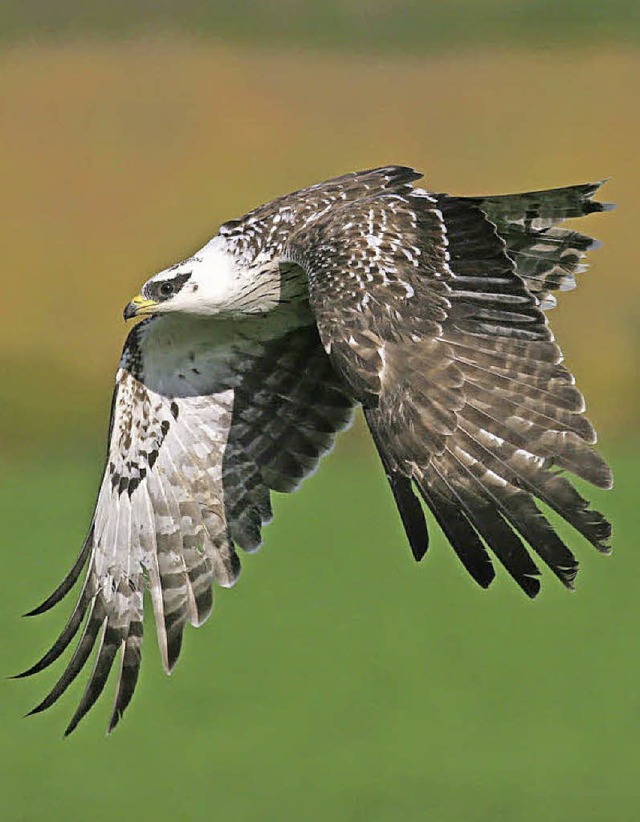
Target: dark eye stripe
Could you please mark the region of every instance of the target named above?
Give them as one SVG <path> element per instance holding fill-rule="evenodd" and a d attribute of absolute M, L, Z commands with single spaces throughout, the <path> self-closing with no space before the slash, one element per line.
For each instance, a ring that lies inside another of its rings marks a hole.
<path fill-rule="evenodd" d="M 153 299 L 159 302 L 166 300 L 176 295 L 181 289 L 191 276 L 191 270 L 174 276 L 165 280 L 160 281 L 148 282 L 143 291 L 144 296 L 149 299 Z"/>

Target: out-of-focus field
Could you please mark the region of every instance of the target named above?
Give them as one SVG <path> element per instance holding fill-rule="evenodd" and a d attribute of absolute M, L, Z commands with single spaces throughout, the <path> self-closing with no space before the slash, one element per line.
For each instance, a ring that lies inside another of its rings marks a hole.
<path fill-rule="evenodd" d="M 279 498 L 263 552 L 248 559 L 238 588 L 220 594 L 218 611 L 204 629 L 188 632 L 182 659 L 171 681 L 163 677 L 150 624 L 140 688 L 125 721 L 112 738 L 102 737 L 109 706 L 101 705 L 68 742 L 59 738 L 82 684 L 47 716 L 19 719 L 55 680 L 52 672 L 34 681 L 0 683 L 2 818 L 27 820 L 134 817 L 163 819 L 288 820 L 624 820 L 636 818 L 640 804 L 638 663 L 637 441 L 640 170 L 638 161 L 640 53 L 620 50 L 471 52 L 433 57 L 276 54 L 184 39 L 136 37 L 127 42 L 24 44 L 0 52 L 0 230 L 2 299 L 0 303 L 2 574 L 0 581 L 0 674 L 10 674 L 31 664 L 65 621 L 65 608 L 30 622 L 16 617 L 42 600 L 71 564 L 82 539 L 98 478 L 114 369 L 125 332 L 120 310 L 149 275 L 194 250 L 214 233 L 219 223 L 281 193 L 350 170 L 394 162 L 417 165 L 432 188 L 462 193 L 507 192 L 612 177 L 601 195 L 619 210 L 585 220 L 580 227 L 605 241 L 576 292 L 564 295 L 550 317 L 616 470 L 616 490 L 589 494 L 614 522 L 614 557 L 606 560 L 571 536 L 583 564 L 575 596 L 564 591 L 549 574 L 540 600 L 531 604 L 504 578 L 484 593 L 468 580 L 434 528 L 431 553 L 419 567 L 411 560 L 372 448 L 358 429 L 342 438 L 340 448 L 294 498 Z"/>
<path fill-rule="evenodd" d="M 143 0 L 104 0 L 98 4 L 83 0 L 23 0 L 0 4 L 0 41 L 28 37 L 55 39 L 74 37 L 101 38 L 128 35 L 140 31 L 162 31 L 235 42 L 289 47 L 293 44 L 316 49 L 337 49 L 345 51 L 382 50 L 416 51 L 421 54 L 479 45 L 484 47 L 507 42 L 541 47 L 614 43 L 638 44 L 640 40 L 640 7 L 632 0 L 513 0 L 368 0 L 221 0 L 182 0 L 178 3 Z"/>
<path fill-rule="evenodd" d="M 489 593 L 476 588 L 461 570 L 452 551 L 437 538 L 420 566 L 412 561 L 375 458 L 348 461 L 336 453 L 295 497 L 279 498 L 263 552 L 247 558 L 237 587 L 219 594 L 216 612 L 204 628 L 187 632 L 182 658 L 170 680 L 162 674 L 152 625 L 148 623 L 141 682 L 129 712 L 113 736 L 104 738 L 112 691 L 68 741 L 59 737 L 83 689 L 80 683 L 48 714 L 23 720 L 19 715 L 39 700 L 60 669 L 27 681 L 2 683 L 0 705 L 3 806 L 6 819 L 169 819 L 391 821 L 507 820 L 556 822 L 635 819 L 640 797 L 638 775 L 640 704 L 639 692 L 637 554 L 636 451 L 614 459 L 619 491 L 593 495 L 616 522 L 615 556 L 604 559 L 577 537 L 571 539 L 582 561 L 577 593 L 570 594 L 548 573 L 539 599 L 532 604 L 502 574 Z M 47 468 L 13 471 L 10 490 L 2 495 L 3 554 L 1 671 L 5 674 L 26 666 L 49 644 L 67 616 L 64 605 L 46 617 L 20 622 L 17 616 L 51 590 L 72 562 L 89 510 L 96 466 L 61 464 Z"/>
<path fill-rule="evenodd" d="M 613 176 L 602 195 L 619 203 L 617 212 L 582 221 L 581 226 L 605 241 L 576 292 L 565 295 L 550 319 L 589 399 L 593 419 L 606 434 L 622 434 L 637 422 L 638 389 L 633 351 L 637 345 L 640 255 L 635 237 L 639 214 L 640 165 L 638 161 L 640 54 L 592 53 L 577 57 L 506 53 L 432 59 L 283 56 L 167 40 L 162 41 L 16 48 L 0 54 L 0 176 L 5 194 L 0 200 L 3 296 L 0 329 L 0 365 L 5 376 L 0 414 L 3 448 L 13 452 L 68 449 L 70 431 L 83 446 L 95 442 L 103 422 L 119 347 L 125 332 L 120 309 L 148 275 L 187 254 L 213 234 L 220 222 L 282 192 L 349 170 L 395 162 L 413 164 L 426 172 L 428 186 L 460 193 L 498 192 L 545 187 Z"/>

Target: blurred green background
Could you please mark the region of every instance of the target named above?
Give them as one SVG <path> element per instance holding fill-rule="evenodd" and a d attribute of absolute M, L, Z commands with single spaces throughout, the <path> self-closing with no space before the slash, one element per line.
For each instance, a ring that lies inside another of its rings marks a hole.
<path fill-rule="evenodd" d="M 42 601 L 71 565 L 83 536 L 99 475 L 113 373 L 125 332 L 120 309 L 147 276 L 195 249 L 225 220 L 285 191 L 353 169 L 394 162 L 417 165 L 434 189 L 473 194 L 539 188 L 613 176 L 602 195 L 620 208 L 584 221 L 583 228 L 605 241 L 576 292 L 564 295 L 550 319 L 587 400 L 618 481 L 613 493 L 588 492 L 614 523 L 614 557 L 604 560 L 572 533 L 569 537 L 582 562 L 577 594 L 569 595 L 548 574 L 539 599 L 532 604 L 502 575 L 486 593 L 469 581 L 434 526 L 431 552 L 420 566 L 412 561 L 371 446 L 359 426 L 342 437 L 334 454 L 294 497 L 279 497 L 262 552 L 247 559 L 237 588 L 219 593 L 217 612 L 205 628 L 187 633 L 182 659 L 170 680 L 163 676 L 150 629 L 138 693 L 116 735 L 105 739 L 108 697 L 64 743 L 59 737 L 83 688 L 81 682 L 46 716 L 21 719 L 52 683 L 60 667 L 33 680 L 1 683 L 0 763 L 3 776 L 2 818 L 20 820 L 140 818 L 254 820 L 634 820 L 640 806 L 639 700 L 637 511 L 638 423 L 638 243 L 640 24 L 638 3 L 561 0 L 421 2 L 395 0 L 292 2 L 81 3 L 34 1 L 0 5 L 0 228 L 3 293 L 0 328 L 3 555 L 0 672 L 6 676 L 28 666 L 52 642 L 72 603 L 34 621 L 17 616 Z"/>

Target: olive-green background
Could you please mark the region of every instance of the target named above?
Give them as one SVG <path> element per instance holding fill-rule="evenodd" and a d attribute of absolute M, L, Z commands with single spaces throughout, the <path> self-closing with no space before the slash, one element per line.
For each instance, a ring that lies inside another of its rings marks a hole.
<path fill-rule="evenodd" d="M 584 220 L 583 227 L 605 242 L 576 291 L 562 296 L 550 319 L 586 399 L 617 477 L 614 492 L 588 492 L 614 523 L 614 556 L 606 559 L 565 529 L 582 563 L 576 595 L 566 593 L 548 573 L 539 600 L 530 603 L 502 574 L 488 593 L 474 587 L 433 525 L 431 551 L 419 566 L 412 561 L 371 445 L 358 424 L 295 497 L 277 497 L 262 552 L 247 559 L 237 588 L 219 593 L 215 615 L 203 629 L 187 631 L 182 659 L 170 680 L 163 676 L 150 623 L 140 686 L 124 721 L 113 736 L 104 738 L 109 696 L 67 741 L 60 735 L 83 688 L 79 681 L 49 714 L 22 720 L 61 669 L 27 681 L 0 682 L 0 770 L 2 819 L 436 820 L 633 820 L 640 817 L 639 675 L 640 559 L 637 552 L 638 384 L 638 248 L 640 17 L 635 2 L 510 2 L 286 2 L 82 3 L 33 1 L 0 7 L 0 243 L 1 251 L 0 398 L 2 552 L 0 674 L 7 676 L 27 666 L 52 642 L 72 603 L 36 620 L 19 620 L 54 587 L 71 564 L 82 540 L 100 471 L 113 372 L 125 332 L 120 309 L 148 275 L 194 250 L 225 220 L 287 190 L 354 169 L 395 162 L 418 166 L 432 188 L 470 194 L 545 187 L 612 176 L 601 196 L 619 203 L 618 211 Z"/>

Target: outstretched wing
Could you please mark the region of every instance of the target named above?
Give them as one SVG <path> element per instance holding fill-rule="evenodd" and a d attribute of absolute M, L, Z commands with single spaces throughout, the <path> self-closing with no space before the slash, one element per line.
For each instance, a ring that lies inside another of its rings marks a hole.
<path fill-rule="evenodd" d="M 381 457 L 414 554 L 419 559 L 427 549 L 427 528 L 415 490 L 422 496 L 468 571 L 485 588 L 495 576 L 488 547 L 530 597 L 539 591 L 538 569 L 525 546 L 526 542 L 567 586 L 572 584 L 578 563 L 535 503 L 536 498 L 551 506 L 600 550 L 606 551 L 610 528 L 601 514 L 593 511 L 561 472 L 563 468 L 598 486 L 611 487 L 611 472 L 591 446 L 596 434 L 584 414 L 584 402 L 548 328 L 540 305 L 546 294 L 564 282 L 547 274 L 537 288 L 538 261 L 562 266 L 564 243 L 543 248 L 530 236 L 533 229 L 549 233 L 558 218 L 575 215 L 563 203 L 582 214 L 593 187 L 546 197 L 545 193 L 478 202 L 410 189 L 411 176 L 399 180 L 395 190 L 364 198 L 305 227 L 292 237 L 288 257 L 303 266 L 308 273 L 311 306 L 315 312 L 322 341 L 337 371 L 364 406 L 366 419 Z M 542 218 L 521 232 L 527 242 L 512 243 L 510 254 L 494 223 L 517 226 L 523 201 Z"/>
<path fill-rule="evenodd" d="M 69 734 L 100 696 L 118 652 L 121 661 L 109 730 L 113 729 L 132 698 L 139 671 L 143 628 L 143 594 L 148 587 L 155 615 L 158 639 L 165 670 L 170 671 L 178 658 L 185 624 L 201 625 L 209 616 L 213 603 L 212 581 L 227 587 L 234 583 L 241 568 L 235 546 L 250 552 L 259 547 L 261 526 L 271 518 L 270 490 L 291 491 L 312 470 L 351 418 L 353 402 L 343 391 L 319 340 L 307 308 L 304 312 L 282 309 L 268 316 L 239 322 L 196 320 L 173 315 L 152 319 L 134 328 L 127 340 L 116 382 L 107 463 L 89 534 L 76 564 L 58 589 L 33 614 L 42 613 L 61 600 L 88 565 L 79 600 L 64 630 L 50 651 L 23 676 L 35 673 L 50 665 L 68 646 L 84 621 L 84 630 L 68 665 L 48 696 L 33 711 L 38 712 L 52 705 L 81 671 L 97 643 L 95 663 L 83 697 L 67 729 Z"/>

